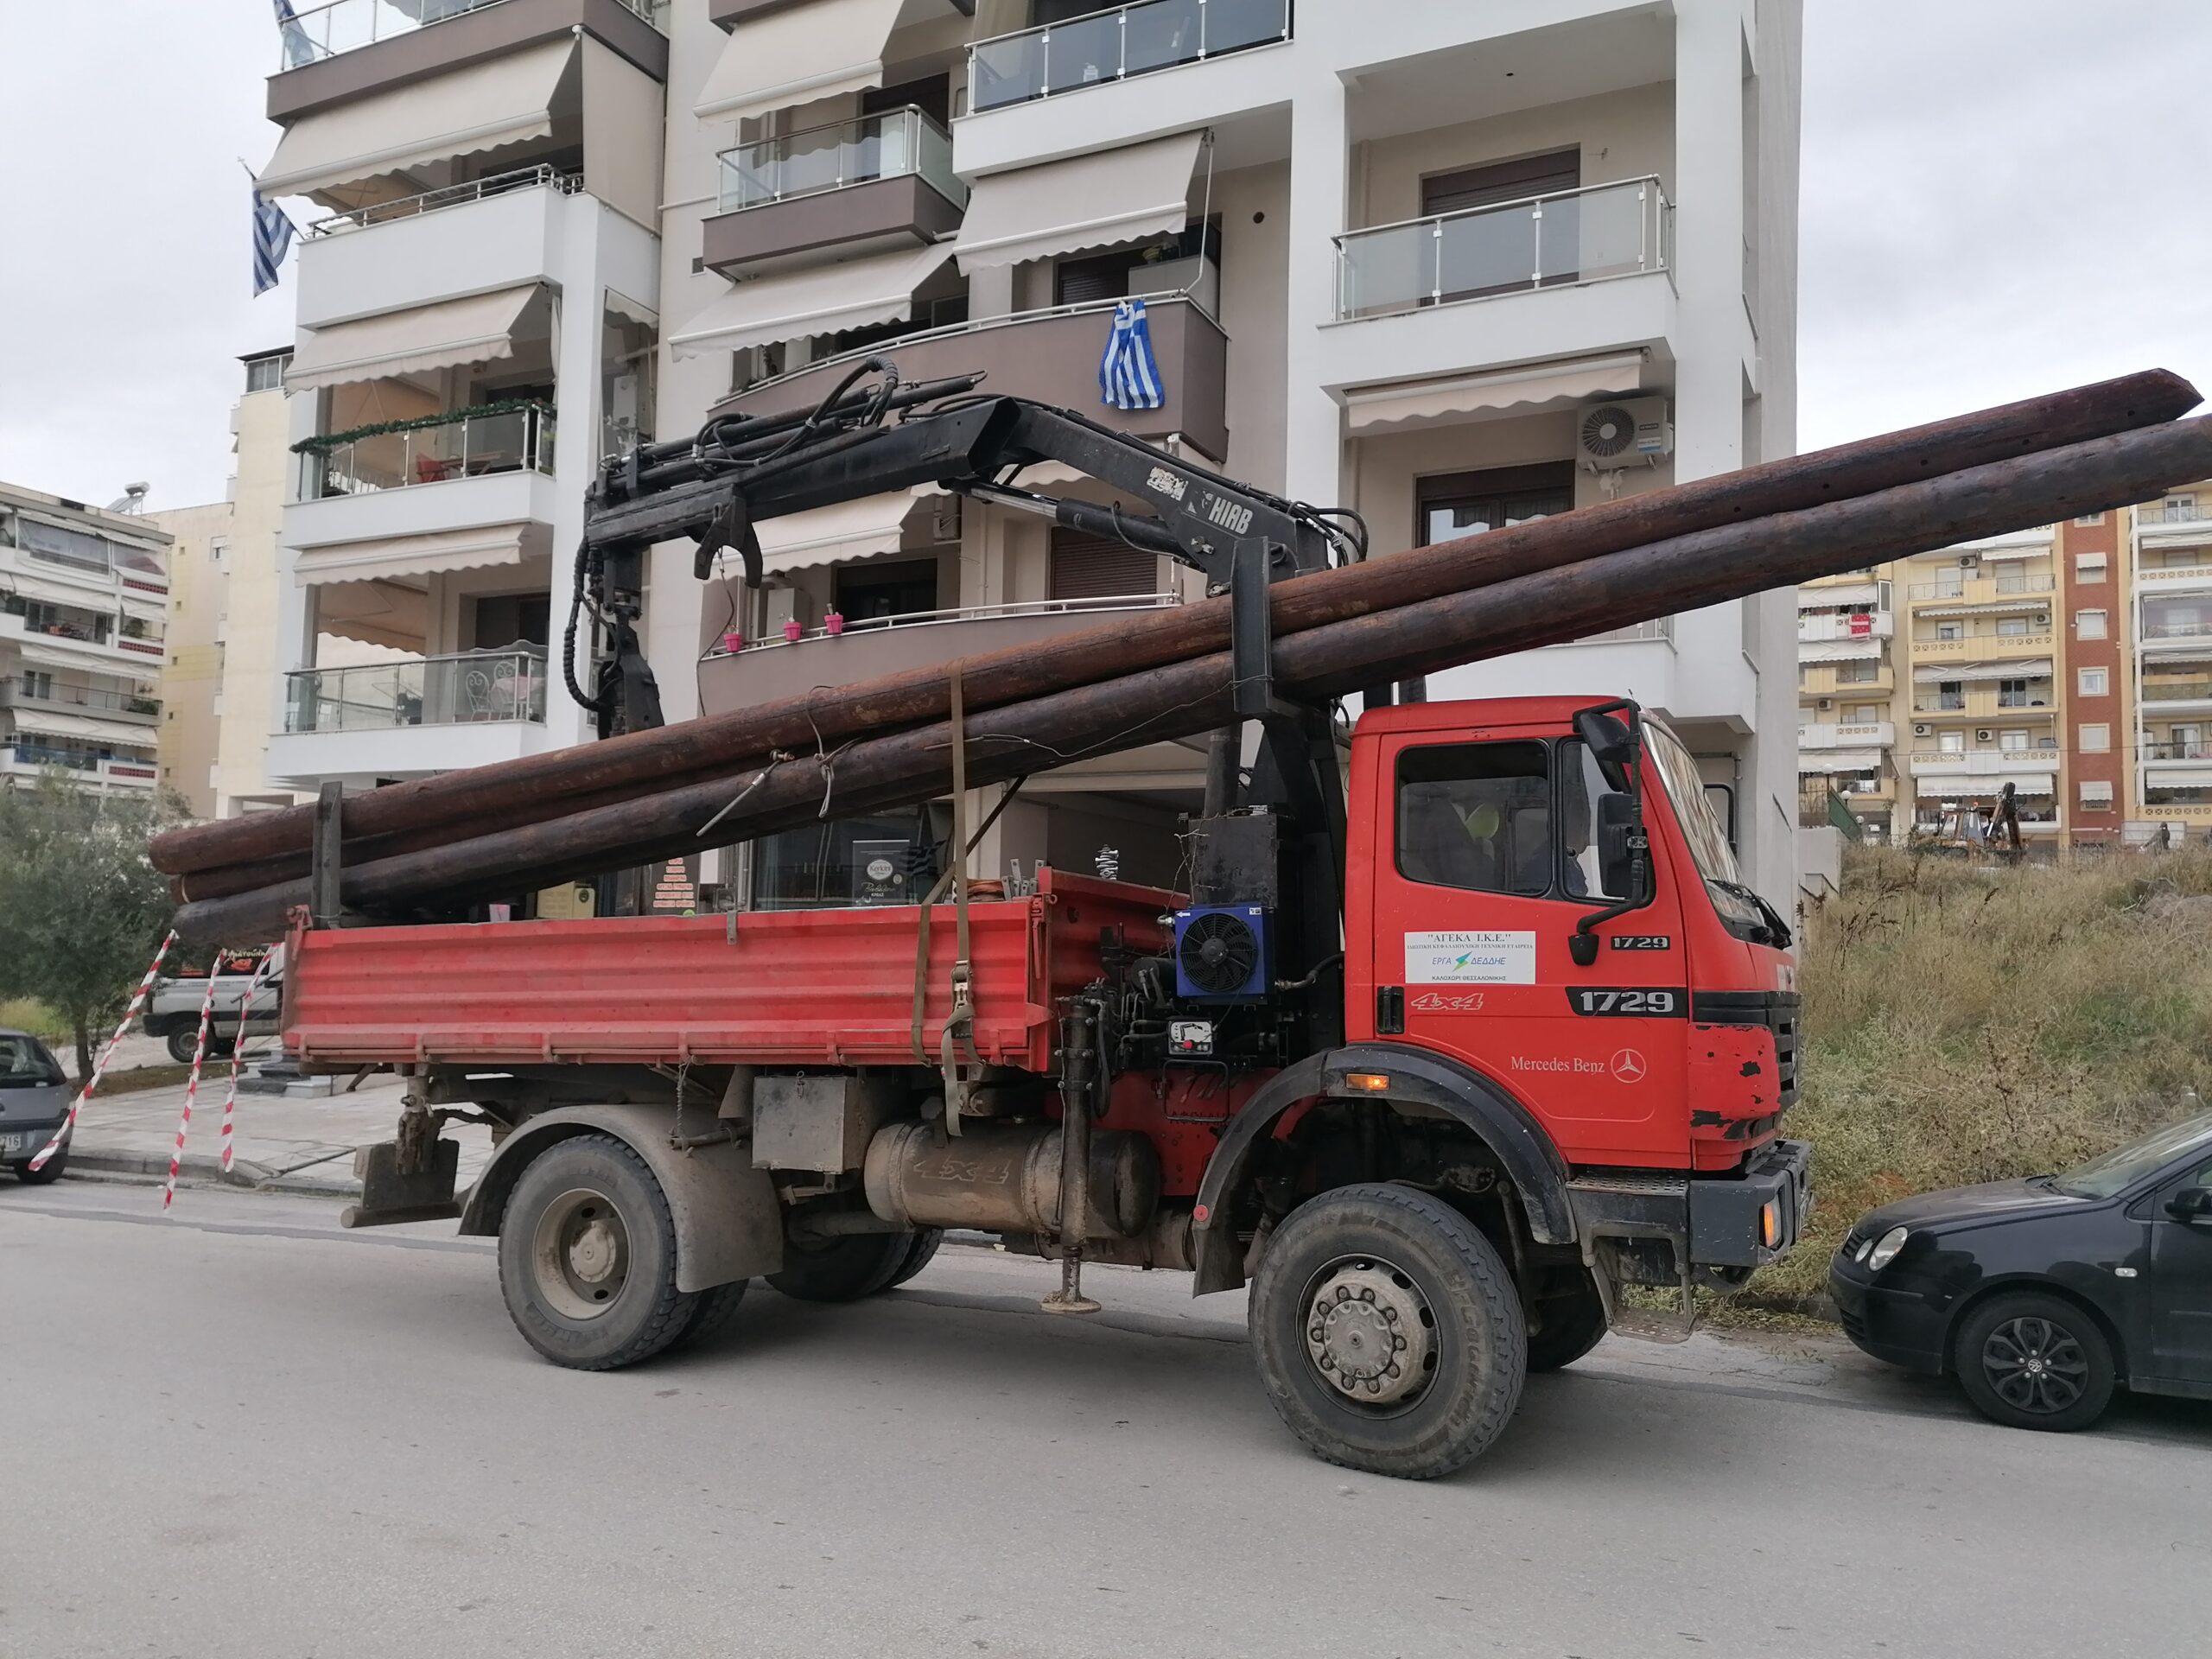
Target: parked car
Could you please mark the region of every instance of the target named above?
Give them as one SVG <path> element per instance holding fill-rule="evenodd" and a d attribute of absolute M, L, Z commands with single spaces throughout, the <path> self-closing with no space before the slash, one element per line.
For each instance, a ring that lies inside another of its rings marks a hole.
<path fill-rule="evenodd" d="M 30 1171 L 29 1163 L 66 1118 L 74 1091 L 60 1064 L 36 1038 L 22 1031 L 0 1029 L 0 1159 L 23 1183 L 42 1184 L 59 1179 L 67 1160 L 67 1144 L 38 1172 Z"/>
<path fill-rule="evenodd" d="M 1998 1423 L 2037 1430 L 2078 1430 L 2097 1421 L 2120 1383 L 2136 1391 L 2212 1399 L 2212 1111 L 2174 1123 L 2064 1173 L 1935 1192 L 1875 1210 L 1856 1224 L 1830 1265 L 1830 1287 L 1851 1339 L 1873 1357 L 1919 1372 L 1955 1376 L 1974 1407 Z"/>
<path fill-rule="evenodd" d="M 140 1020 L 148 1035 L 166 1039 L 168 1052 L 177 1064 L 189 1063 L 197 1046 L 199 1024 L 210 972 L 215 978 L 215 996 L 210 1024 L 209 1058 L 226 1059 L 239 1035 L 239 1015 L 262 951 L 224 951 L 202 971 L 188 970 L 157 980 Z M 248 1038 L 274 1034 L 281 1028 L 282 945 L 273 948 L 279 960 L 255 990 L 251 1014 L 243 1029 Z"/>

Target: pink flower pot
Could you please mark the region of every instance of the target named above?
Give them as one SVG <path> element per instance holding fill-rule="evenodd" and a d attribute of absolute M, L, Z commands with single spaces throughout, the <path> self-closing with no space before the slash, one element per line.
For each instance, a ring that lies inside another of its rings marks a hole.
<path fill-rule="evenodd" d="M 786 641 L 796 643 L 802 638 L 804 631 L 802 624 L 795 619 L 785 620 L 782 626 L 783 636 Z"/>
<path fill-rule="evenodd" d="M 842 634 L 844 629 L 844 620 L 840 613 L 830 612 L 825 614 L 823 620 L 824 632 L 833 636 Z"/>
<path fill-rule="evenodd" d="M 742 634 L 735 632 L 725 632 L 722 638 L 723 647 L 727 652 L 734 653 L 741 651 L 744 642 Z"/>

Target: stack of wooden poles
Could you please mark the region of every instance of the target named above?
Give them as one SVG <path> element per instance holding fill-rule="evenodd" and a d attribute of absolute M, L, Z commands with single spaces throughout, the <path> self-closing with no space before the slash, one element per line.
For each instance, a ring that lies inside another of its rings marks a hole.
<path fill-rule="evenodd" d="M 1306 701 L 1599 632 L 1980 537 L 2120 507 L 2212 474 L 2212 419 L 2181 420 L 2199 397 L 2180 377 L 2154 370 L 1277 583 L 1271 590 L 1274 683 L 1279 696 Z M 948 664 L 861 681 L 616 739 L 351 795 L 342 805 L 341 899 L 350 911 L 397 917 L 534 889 L 754 837 L 817 818 L 881 810 L 942 797 L 951 786 L 951 675 L 957 670 L 969 786 L 1218 728 L 1233 719 L 1230 602 L 1224 596 Z M 291 908 L 307 903 L 315 808 L 302 806 L 173 830 L 152 843 L 153 863 L 173 879 L 187 939 L 246 944 L 279 937 Z"/>

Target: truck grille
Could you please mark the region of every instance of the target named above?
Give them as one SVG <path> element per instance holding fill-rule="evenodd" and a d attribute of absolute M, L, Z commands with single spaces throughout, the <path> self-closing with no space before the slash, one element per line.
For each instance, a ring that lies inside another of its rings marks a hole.
<path fill-rule="evenodd" d="M 1773 1033 L 1777 1054 L 1779 1107 L 1787 1109 L 1798 1100 L 1798 1050 L 1797 1033 L 1801 999 L 1796 992 L 1726 991 L 1700 991 L 1692 997 L 1692 1019 L 1698 1024 L 1764 1027 Z"/>

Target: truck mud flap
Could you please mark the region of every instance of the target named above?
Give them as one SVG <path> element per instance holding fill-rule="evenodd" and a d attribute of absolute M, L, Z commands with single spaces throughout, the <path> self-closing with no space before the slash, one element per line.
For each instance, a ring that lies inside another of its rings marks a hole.
<path fill-rule="evenodd" d="M 362 1183 L 362 1200 L 341 1211 L 340 1225 L 353 1229 L 459 1217 L 462 1211 L 454 1192 L 460 1148 L 458 1142 L 441 1138 L 429 1142 L 423 1167 L 413 1170 L 404 1168 L 399 1141 L 394 1140 L 359 1147 L 355 1154 L 354 1170 Z"/>

